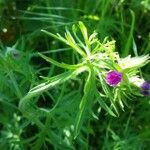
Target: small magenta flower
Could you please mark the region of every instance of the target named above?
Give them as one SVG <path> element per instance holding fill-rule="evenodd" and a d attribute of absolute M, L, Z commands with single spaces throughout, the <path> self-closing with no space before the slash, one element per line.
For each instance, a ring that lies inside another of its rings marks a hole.
<path fill-rule="evenodd" d="M 106 80 L 107 84 L 111 86 L 115 86 L 119 84 L 121 81 L 123 76 L 122 73 L 115 71 L 112 71 L 108 72 L 106 76 Z"/>
<path fill-rule="evenodd" d="M 141 86 L 142 94 L 146 96 L 150 96 L 150 82 L 145 81 Z"/>

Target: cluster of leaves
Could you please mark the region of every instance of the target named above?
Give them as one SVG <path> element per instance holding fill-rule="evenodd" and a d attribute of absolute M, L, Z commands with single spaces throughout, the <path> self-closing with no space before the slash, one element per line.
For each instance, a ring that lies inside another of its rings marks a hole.
<path fill-rule="evenodd" d="M 119 104 L 122 110 L 124 110 L 124 104 L 127 104 L 127 99 L 135 95 L 140 95 L 140 90 L 135 89 L 141 87 L 131 86 L 135 84 L 130 82 L 130 78 L 134 77 L 138 72 L 138 68 L 148 63 L 149 56 L 138 57 L 132 58 L 128 57 L 121 59 L 118 54 L 119 53 L 114 52 L 115 46 L 113 41 L 109 41 L 105 39 L 102 44 L 97 38 L 95 32 L 88 37 L 87 29 L 83 23 L 79 21 L 79 28 L 81 32 L 83 37 L 83 42 L 77 35 L 78 28 L 74 25 L 73 30 L 74 38 L 71 34 L 67 28 L 64 39 L 60 34 L 55 35 L 51 33 L 44 30 L 42 31 L 47 34 L 63 42 L 71 47 L 76 53 L 80 54 L 79 58 L 78 63 L 73 65 L 69 65 L 65 63 L 60 63 L 42 54 L 38 54 L 42 57 L 47 61 L 57 66 L 68 70 L 61 74 L 57 75 L 53 77 L 42 77 L 46 82 L 42 83 L 31 89 L 27 95 L 20 101 L 19 107 L 22 112 L 31 120 L 35 120 L 36 123 L 39 118 L 46 117 L 48 120 L 54 117 L 57 118 L 52 112 L 57 112 L 60 116 L 64 113 L 60 114 L 56 111 L 59 106 L 61 102 L 57 101 L 54 107 L 50 109 L 40 108 L 36 107 L 34 103 L 32 98 L 53 87 L 63 83 L 70 79 L 78 80 L 78 76 L 82 73 L 86 74 L 85 81 L 83 89 L 83 95 L 80 101 L 76 112 L 74 112 L 75 120 L 74 122 L 71 122 L 70 127 L 72 124 L 73 130 L 73 135 L 72 137 L 76 138 L 85 120 L 86 119 L 90 120 L 93 114 L 97 118 L 92 109 L 95 105 L 100 104 L 98 109 L 103 108 L 111 115 L 115 117 L 120 115 L 117 108 L 115 103 Z M 106 73 L 111 70 L 115 70 L 119 71 L 123 73 L 123 80 L 120 85 L 114 88 L 108 86 L 105 79 Z M 127 60 L 131 62 L 130 64 L 126 64 Z M 47 125 L 44 130 L 48 130 Z M 65 105 L 61 106 L 65 108 Z"/>
<path fill-rule="evenodd" d="M 149 107 L 149 97 L 143 97 L 140 92 L 139 85 L 144 80 L 139 78 L 143 75 L 145 79 L 149 80 L 149 69 L 148 65 L 142 68 L 142 73 L 138 68 L 144 66 L 148 61 L 148 55 L 150 48 L 149 23 L 150 25 L 149 0 L 132 0 L 128 1 L 120 0 L 116 1 L 114 0 L 100 1 L 78 0 L 74 1 L 62 0 L 52 1 L 54 0 L 27 0 L 23 2 L 19 0 L 0 0 L 0 16 L 1 20 L 0 29 L 0 109 L 0 149 L 16 149 L 14 150 L 30 149 L 104 149 L 108 150 L 113 149 L 136 149 L 138 150 L 149 149 L 149 139 L 150 135 L 149 128 L 149 118 L 150 114 Z M 110 87 L 106 82 L 105 77 L 110 70 L 115 70 L 123 74 L 123 80 L 115 87 Z M 77 25 L 75 25 L 80 20 L 87 24 L 89 35 L 87 34 L 87 30 L 81 22 Z M 65 37 L 60 35 L 64 34 L 63 26 L 67 26 Z M 143 57 L 131 57 L 131 56 L 146 55 Z M 108 40 L 107 36 L 111 37 L 115 38 L 116 42 L 111 38 Z M 46 34 L 41 34 L 41 29 L 43 29 Z M 68 31 L 72 27 L 73 32 Z M 97 31 L 90 35 L 93 30 Z M 51 33 L 61 33 L 56 35 Z M 65 48 L 66 44 L 70 48 Z M 45 35 L 47 34 L 54 38 Z M 123 56 L 126 58 L 119 58 Z"/>

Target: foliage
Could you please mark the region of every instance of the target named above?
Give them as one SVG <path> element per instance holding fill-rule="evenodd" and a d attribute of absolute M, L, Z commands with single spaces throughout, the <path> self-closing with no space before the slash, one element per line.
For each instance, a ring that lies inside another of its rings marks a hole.
<path fill-rule="evenodd" d="M 149 148 L 149 139 L 150 135 L 149 128 L 149 96 L 143 96 L 141 89 L 142 83 L 146 80 L 150 80 L 149 75 L 149 62 L 150 38 L 148 34 L 149 28 L 149 1 L 145 0 L 139 1 L 132 0 L 127 2 L 120 0 L 116 1 L 112 0 L 104 1 L 92 1 L 84 0 L 70 1 L 66 0 L 50 1 L 34 0 L 21 3 L 17 0 L 9 1 L 0 0 L 1 29 L 0 34 L 0 78 L 1 76 L 0 85 L 0 136 L 0 149 L 12 149 L 16 150 L 23 149 L 84 149 L 105 149 L 124 150 L 137 149 L 141 150 Z M 113 72 L 121 74 L 121 81 L 115 85 L 110 85 L 106 77 Z"/>

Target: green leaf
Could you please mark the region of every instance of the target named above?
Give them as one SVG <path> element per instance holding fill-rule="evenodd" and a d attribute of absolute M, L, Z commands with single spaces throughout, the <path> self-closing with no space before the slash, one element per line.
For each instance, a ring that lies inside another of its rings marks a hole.
<path fill-rule="evenodd" d="M 100 80 L 102 87 L 103 90 L 108 97 L 111 103 L 111 105 L 114 109 L 117 115 L 119 116 L 119 113 L 115 105 L 113 92 L 109 89 L 105 82 L 106 82 L 103 78 L 101 74 L 98 72 L 98 76 Z M 116 99 L 116 98 L 115 97 L 115 99 Z"/>
<path fill-rule="evenodd" d="M 94 97 L 95 83 L 95 79 L 94 79 L 95 77 L 93 71 L 92 73 L 90 69 L 89 71 L 89 74 L 84 87 L 84 94 L 82 98 L 79 106 L 79 110 L 76 117 L 75 122 L 75 132 L 74 137 L 75 139 L 78 135 L 82 125 L 85 118 L 85 114 L 86 110 L 90 108 L 90 101 L 91 103 Z"/>
<path fill-rule="evenodd" d="M 125 56 L 129 54 L 129 50 L 130 50 L 133 39 L 133 34 L 135 22 L 135 14 L 131 9 L 130 11 L 132 19 L 131 25 L 128 38 L 127 39 L 125 47 L 123 51 L 123 54 L 121 55 Z"/>
<path fill-rule="evenodd" d="M 24 113 L 28 113 L 28 115 L 33 114 L 37 111 L 35 105 L 34 106 L 34 102 L 31 101 L 31 97 L 32 98 L 36 96 L 37 97 L 43 92 L 59 84 L 61 84 L 66 81 L 76 76 L 87 69 L 86 67 L 81 67 L 79 68 L 74 71 L 69 71 L 53 77 L 52 77 L 48 79 L 47 77 L 47 82 L 45 82 L 31 89 L 26 96 L 21 99 L 19 105 L 19 109 Z M 45 114 L 46 111 L 41 111 Z"/>
<path fill-rule="evenodd" d="M 62 36 L 58 34 L 56 35 L 52 33 L 45 30 L 40 30 L 50 36 L 63 42 L 67 44 L 67 40 L 65 40 Z"/>
<path fill-rule="evenodd" d="M 77 43 L 75 43 L 75 42 L 69 31 L 67 31 L 66 35 L 65 33 L 66 39 L 62 37 L 62 36 L 58 34 L 56 35 L 51 33 L 44 30 L 40 30 L 43 32 L 47 34 L 48 35 L 52 36 L 52 37 L 57 39 L 63 42 L 71 47 L 82 56 L 85 57 L 86 55 L 83 50 L 79 47 Z"/>
<path fill-rule="evenodd" d="M 81 64 L 73 65 L 66 64 L 64 63 L 60 63 L 56 61 L 51 58 L 44 55 L 40 53 L 39 54 L 40 56 L 48 62 L 49 62 L 61 68 L 68 69 L 76 69 L 84 65 Z"/>
<path fill-rule="evenodd" d="M 34 105 L 33 104 L 34 102 L 31 103 L 31 98 L 35 97 L 36 96 L 40 96 L 38 95 L 45 91 L 57 85 L 58 84 L 60 84 L 64 82 L 69 79 L 70 79 L 74 72 L 68 71 L 70 72 L 66 72 L 56 76 L 49 79 L 49 81 L 43 83 L 31 89 L 26 96 L 22 98 L 19 104 L 19 109 L 25 114 L 29 113 L 28 114 L 29 117 L 29 115 L 31 116 L 37 111 Z"/>
<path fill-rule="evenodd" d="M 79 21 L 79 27 L 81 31 L 84 38 L 85 43 L 87 48 L 86 49 L 87 54 L 90 56 L 90 42 L 88 38 L 88 34 L 86 26 L 82 23 L 84 22 Z"/>
<path fill-rule="evenodd" d="M 109 108 L 102 98 L 101 95 L 97 89 L 96 91 L 96 95 L 98 99 L 98 101 L 100 105 L 103 109 L 107 111 L 107 113 L 111 115 L 112 116 L 117 117 L 113 111 Z"/>

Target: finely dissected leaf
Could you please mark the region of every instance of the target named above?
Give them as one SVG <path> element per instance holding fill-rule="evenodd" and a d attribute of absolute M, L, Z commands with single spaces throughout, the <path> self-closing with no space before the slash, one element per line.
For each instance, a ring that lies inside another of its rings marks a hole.
<path fill-rule="evenodd" d="M 86 56 L 84 52 L 80 47 L 75 41 L 72 36 L 68 30 L 66 30 L 66 32 L 65 36 L 68 42 L 68 46 L 69 45 L 75 50 L 82 56 L 85 57 Z"/>
<path fill-rule="evenodd" d="M 73 38 L 69 32 L 68 30 L 66 34 L 66 39 L 62 37 L 62 36 L 58 34 L 56 35 L 44 30 L 40 30 L 43 32 L 47 34 L 48 35 L 52 36 L 52 37 L 57 39 L 72 47 L 72 48 L 82 56 L 85 57 L 86 56 L 84 52 L 73 39 Z"/>
<path fill-rule="evenodd" d="M 90 56 L 90 54 L 88 48 L 86 46 L 80 39 L 77 35 L 76 33 L 76 29 L 75 26 L 76 28 L 75 24 L 72 28 L 74 29 L 72 29 L 73 31 L 74 36 L 78 43 L 79 46 L 80 44 L 80 48 L 81 47 L 85 50 L 86 54 Z"/>

